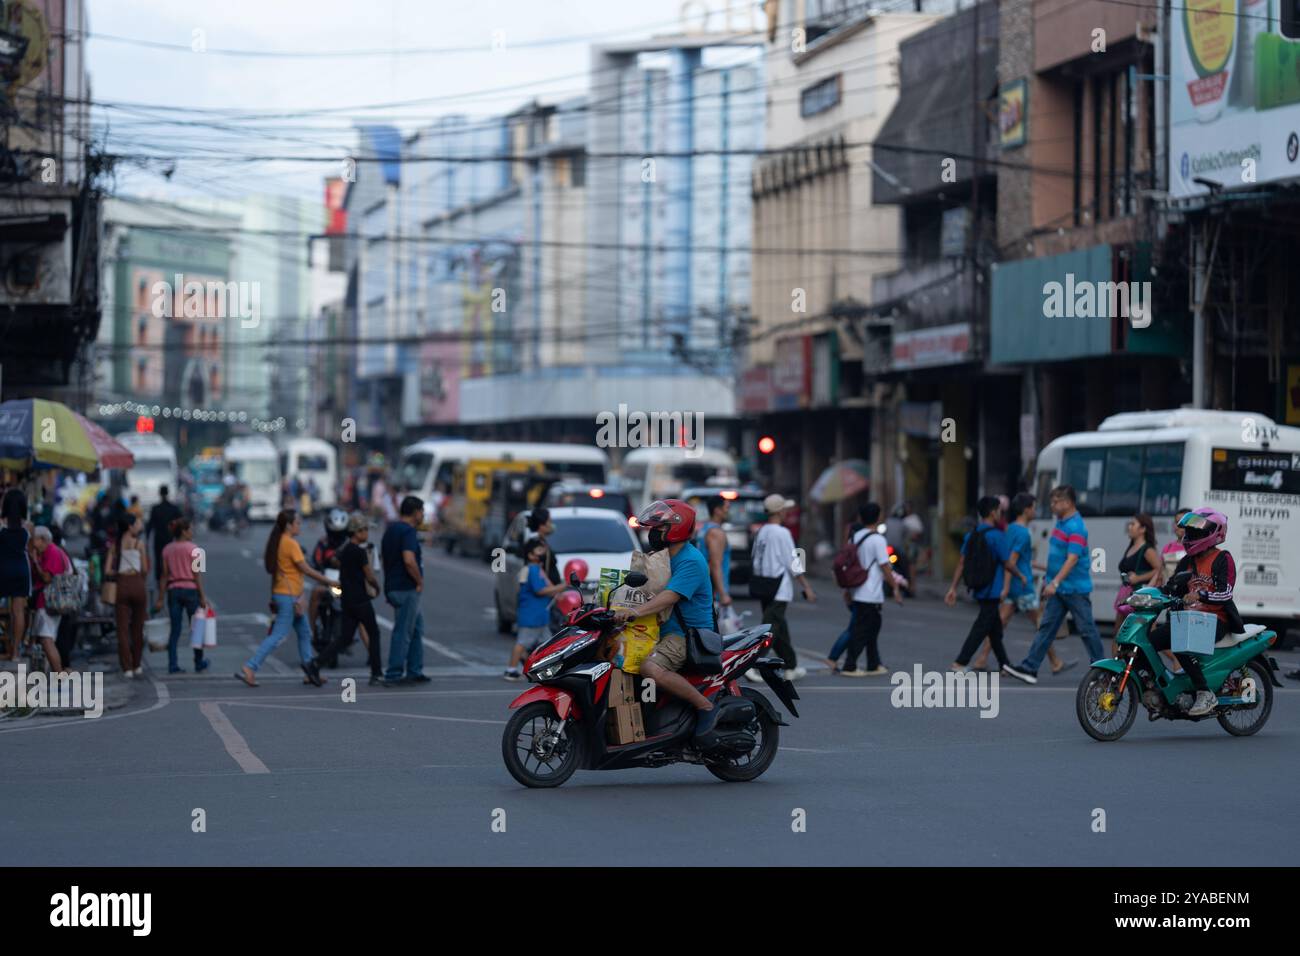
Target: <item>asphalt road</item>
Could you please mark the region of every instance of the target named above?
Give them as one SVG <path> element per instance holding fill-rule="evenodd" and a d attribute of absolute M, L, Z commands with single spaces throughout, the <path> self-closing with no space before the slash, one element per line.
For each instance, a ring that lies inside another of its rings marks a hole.
<path fill-rule="evenodd" d="M 1300 832 L 1295 806 L 1300 740 L 1300 699 L 1294 681 L 1278 693 L 1269 725 L 1255 738 L 1233 739 L 1216 725 L 1138 721 L 1127 737 L 1111 745 L 1094 742 L 1077 726 L 1073 696 L 1082 666 L 1032 688 L 1003 681 L 996 718 L 981 718 L 977 710 L 895 708 L 887 678 L 850 681 L 815 670 L 800 684 L 802 717 L 782 730 L 780 755 L 756 783 L 727 785 L 695 766 L 579 774 L 557 791 L 530 791 L 516 785 L 500 761 L 500 739 L 509 701 L 521 688 L 499 679 L 511 642 L 497 635 L 491 617 L 491 571 L 484 565 L 426 550 L 426 670 L 434 681 L 420 688 L 369 688 L 361 652 L 352 654 L 323 689 L 303 686 L 292 641 L 286 641 L 262 673 L 260 689 L 247 689 L 230 675 L 265 632 L 266 577 L 257 565 L 265 528 L 244 539 L 207 538 L 210 592 L 220 610 L 221 642 L 209 674 L 166 677 L 165 654 L 150 654 L 151 680 L 131 706 L 94 720 L 52 717 L 0 723 L 0 758 L 6 770 L 0 825 L 0 862 L 66 865 L 583 864 L 595 859 L 613 864 L 1132 865 L 1240 866 L 1294 863 Z M 891 670 L 945 669 L 963 638 L 975 608 L 919 601 L 888 607 L 881 652 Z M 821 602 L 791 607 L 791 630 L 807 664 L 831 643 L 847 617 L 836 593 L 824 584 Z M 1007 645 L 1016 660 L 1032 637 L 1028 624 L 1014 622 Z M 339 678 L 358 678 L 356 703 L 342 702 Z M 1081 641 L 1061 647 L 1067 658 L 1083 658 Z M 1297 654 L 1279 653 L 1284 671 L 1297 666 Z M 320 532 L 309 526 L 305 546 Z"/>

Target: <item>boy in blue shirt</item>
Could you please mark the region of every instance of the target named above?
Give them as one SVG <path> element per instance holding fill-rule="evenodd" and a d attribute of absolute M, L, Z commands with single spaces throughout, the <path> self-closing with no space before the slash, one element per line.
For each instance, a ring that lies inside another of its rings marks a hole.
<path fill-rule="evenodd" d="M 1001 512 L 1001 505 L 997 497 L 985 496 L 976 504 L 979 520 L 977 527 L 966 535 L 952 583 L 945 597 L 945 603 L 952 607 L 956 602 L 956 588 L 963 575 L 968 558 L 974 559 L 973 540 L 977 535 L 982 537 L 994 563 L 993 574 L 987 582 L 972 593 L 979 606 L 979 611 L 958 656 L 950 669 L 961 672 L 966 671 L 971 658 L 984 640 L 988 639 L 1000 666 L 1004 667 L 1009 663 L 1003 644 L 1003 629 L 1000 614 L 1000 606 L 1010 587 L 1010 551 L 1005 534 L 995 526 Z"/>
<path fill-rule="evenodd" d="M 1042 592 L 1044 605 L 1040 626 L 1028 655 L 1017 667 L 1003 667 L 1007 674 L 1030 684 L 1037 683 L 1037 670 L 1067 613 L 1073 617 L 1087 646 L 1092 662 L 1105 657 L 1090 603 L 1092 588 L 1086 526 L 1076 507 L 1076 493 L 1072 486 L 1063 485 L 1051 490 L 1050 507 L 1057 520 L 1049 540 L 1046 583 Z"/>
<path fill-rule="evenodd" d="M 542 562 L 546 555 L 546 544 L 540 537 L 532 537 L 524 545 L 524 566 L 519 573 L 519 585 L 517 615 L 517 638 L 508 667 L 502 676 L 509 681 L 520 681 L 523 677 L 519 663 L 546 639 L 548 631 L 549 598 L 567 588 L 565 584 L 551 584 L 542 572 Z"/>

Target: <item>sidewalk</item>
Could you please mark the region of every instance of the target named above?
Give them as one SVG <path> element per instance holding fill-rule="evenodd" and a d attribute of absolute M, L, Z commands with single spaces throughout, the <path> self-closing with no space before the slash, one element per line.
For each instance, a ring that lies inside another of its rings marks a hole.
<path fill-rule="evenodd" d="M 83 680 L 94 674 L 102 674 L 103 686 L 103 712 L 122 709 L 134 703 L 145 691 L 148 679 L 127 679 L 122 675 L 115 651 L 87 658 L 78 649 L 70 663 L 72 671 L 81 675 Z M 83 718 L 83 710 L 79 708 L 42 707 L 35 708 L 0 708 L 0 726 L 6 721 L 35 716 L 42 717 L 70 717 Z M 24 666 L 25 679 L 31 677 L 24 661 L 0 660 L 0 673 L 17 674 L 20 663 Z"/>

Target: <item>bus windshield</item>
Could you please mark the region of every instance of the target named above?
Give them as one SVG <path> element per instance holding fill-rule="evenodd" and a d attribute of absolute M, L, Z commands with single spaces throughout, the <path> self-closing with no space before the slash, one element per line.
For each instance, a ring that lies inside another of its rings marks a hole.
<path fill-rule="evenodd" d="M 275 484 L 279 482 L 278 469 L 276 463 L 268 460 L 251 459 L 242 461 L 236 461 L 232 463 L 236 474 L 245 484 L 252 485 Z"/>

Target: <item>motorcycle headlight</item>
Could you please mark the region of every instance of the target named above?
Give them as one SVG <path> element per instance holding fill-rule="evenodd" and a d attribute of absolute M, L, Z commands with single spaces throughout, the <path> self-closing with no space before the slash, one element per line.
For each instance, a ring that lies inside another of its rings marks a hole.
<path fill-rule="evenodd" d="M 547 680 L 555 676 L 563 666 L 559 663 L 555 663 L 541 669 L 535 669 L 529 676 L 537 681 Z"/>
<path fill-rule="evenodd" d="M 1126 598 L 1124 603 L 1133 608 L 1140 609 L 1148 609 L 1164 605 L 1164 599 L 1162 595 L 1147 593 L 1143 591 L 1138 591 Z"/>

